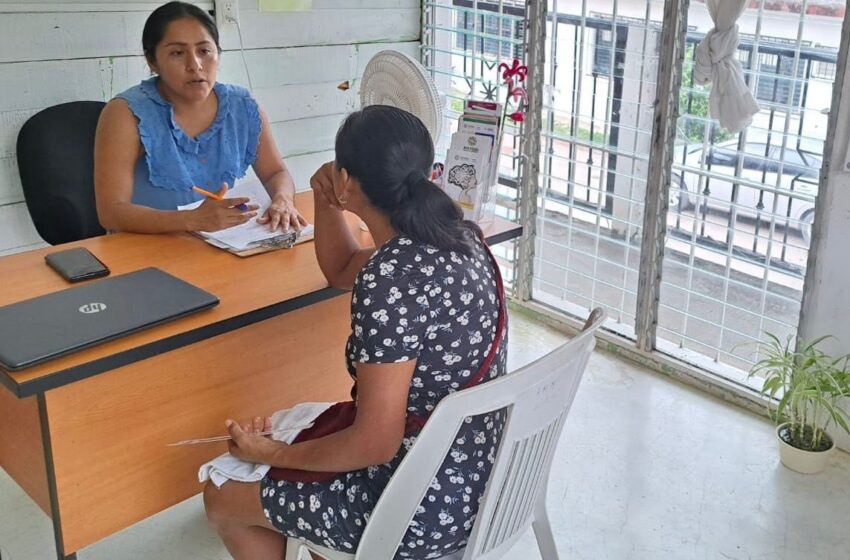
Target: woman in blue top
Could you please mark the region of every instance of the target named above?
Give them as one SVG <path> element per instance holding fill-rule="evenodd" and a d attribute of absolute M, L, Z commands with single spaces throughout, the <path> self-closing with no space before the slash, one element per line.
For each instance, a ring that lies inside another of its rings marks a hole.
<path fill-rule="evenodd" d="M 118 95 L 103 110 L 98 126 L 95 145 L 95 185 L 98 214 L 102 225 L 110 230 L 156 233 L 179 231 L 215 231 L 243 223 L 257 215 L 257 207 L 253 205 L 236 207 L 250 202 L 245 198 L 207 199 L 194 211 L 178 211 L 176 207 L 205 198 L 191 187 L 222 193 L 251 166 L 271 197 L 272 204 L 258 222 L 285 229 L 306 224 L 294 206 L 294 183 L 275 145 L 268 120 L 248 91 L 240 87 L 215 82 L 220 51 L 218 31 L 212 19 L 201 8 L 182 2 L 170 2 L 155 10 L 146 21 L 143 33 L 143 51 L 154 76 Z"/>

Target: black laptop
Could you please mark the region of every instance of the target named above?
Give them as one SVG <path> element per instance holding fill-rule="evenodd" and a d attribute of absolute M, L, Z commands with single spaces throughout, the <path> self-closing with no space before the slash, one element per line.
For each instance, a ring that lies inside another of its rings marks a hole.
<path fill-rule="evenodd" d="M 220 303 L 217 297 L 156 268 L 147 268 L 138 271 L 101 280 L 94 283 L 61 291 L 0 307 L 0 366 L 12 372 L 79 350 L 212 307 Z"/>

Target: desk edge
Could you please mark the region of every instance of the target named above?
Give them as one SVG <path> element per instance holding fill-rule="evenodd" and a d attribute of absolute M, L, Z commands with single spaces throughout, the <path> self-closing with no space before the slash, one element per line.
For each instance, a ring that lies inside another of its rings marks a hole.
<path fill-rule="evenodd" d="M 328 287 L 240 315 L 236 316 L 189 331 L 62 370 L 19 384 L 7 370 L 0 368 L 0 382 L 19 398 L 25 398 L 143 360 L 156 355 L 178 349 L 206 339 L 233 331 L 255 323 L 342 295 L 346 291 L 335 288 Z M 517 224 L 515 228 L 486 237 L 488 244 L 493 245 L 523 236 L 523 227 Z"/>
<path fill-rule="evenodd" d="M 342 295 L 347 292 L 330 286 L 322 289 L 217 322 L 98 359 L 81 364 L 21 383 L 16 382 L 7 370 L 1 370 L 0 381 L 19 398 L 25 398 L 121 367 L 210 338 L 236 330 L 264 320 Z"/>

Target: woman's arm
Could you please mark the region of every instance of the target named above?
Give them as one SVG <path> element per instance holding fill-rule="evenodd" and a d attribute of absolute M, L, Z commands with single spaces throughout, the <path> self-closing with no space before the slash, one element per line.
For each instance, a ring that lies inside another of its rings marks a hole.
<path fill-rule="evenodd" d="M 208 199 L 197 209 L 190 211 L 164 211 L 150 208 L 132 203 L 135 164 L 143 152 L 135 117 L 124 100 L 116 99 L 108 103 L 101 114 L 96 131 L 94 161 L 94 176 L 97 211 L 101 225 L 108 230 L 127 231 L 141 233 L 160 233 L 178 231 L 213 231 L 241 223 L 253 216 L 254 212 L 242 212 L 232 207 L 249 201 L 240 198 L 217 201 Z"/>
<path fill-rule="evenodd" d="M 252 433 L 249 426 L 247 432 L 236 423 L 228 420 L 228 429 L 233 439 L 230 448 L 231 453 L 238 458 L 251 462 L 268 464 L 274 467 L 329 472 L 346 472 L 388 462 L 397 454 L 403 439 L 406 420 L 408 393 L 417 360 L 386 364 L 357 364 L 357 381 L 358 397 L 356 419 L 350 427 L 322 438 L 292 445 L 287 445 Z"/>
<path fill-rule="evenodd" d="M 327 162 L 311 177 L 311 185 L 314 195 L 315 221 L 315 250 L 320 268 L 331 286 L 343 289 L 351 289 L 358 273 L 374 252 L 375 247 L 362 248 L 354 236 L 344 216 L 343 209 L 335 195 L 334 184 L 337 174 L 333 162 Z"/>
<path fill-rule="evenodd" d="M 266 189 L 272 201 L 271 205 L 265 214 L 258 219 L 259 223 L 270 223 L 270 228 L 275 229 L 280 225 L 284 230 L 288 230 L 290 226 L 299 228 L 307 224 L 306 220 L 299 214 L 294 205 L 295 186 L 294 181 L 285 164 L 276 146 L 271 130 L 270 124 L 264 112 L 260 108 L 261 130 L 256 160 L 253 165 L 254 171 Z"/>

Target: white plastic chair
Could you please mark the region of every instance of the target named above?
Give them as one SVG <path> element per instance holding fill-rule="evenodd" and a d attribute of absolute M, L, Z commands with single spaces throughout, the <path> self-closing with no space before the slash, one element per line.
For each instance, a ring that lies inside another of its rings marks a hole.
<path fill-rule="evenodd" d="M 465 417 L 485 413 L 507 407 L 507 420 L 495 463 L 466 548 L 450 557 L 459 560 L 494 560 L 503 556 L 531 524 L 544 560 L 557 560 L 558 556 L 545 505 L 546 491 L 552 459 L 564 424 L 595 342 L 594 334 L 605 318 L 605 312 L 598 308 L 592 312 L 580 334 L 540 359 L 510 374 L 470 389 L 459 391 L 443 399 L 432 413 L 415 444 L 402 462 L 380 498 L 370 518 L 355 555 L 336 551 L 300 539 L 288 538 L 286 560 L 309 560 L 310 556 L 302 553 L 310 551 L 330 560 L 391 560 L 431 482 L 444 460 Z"/>

